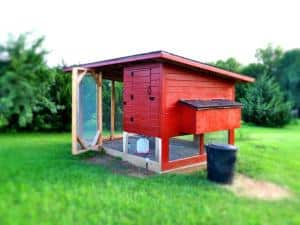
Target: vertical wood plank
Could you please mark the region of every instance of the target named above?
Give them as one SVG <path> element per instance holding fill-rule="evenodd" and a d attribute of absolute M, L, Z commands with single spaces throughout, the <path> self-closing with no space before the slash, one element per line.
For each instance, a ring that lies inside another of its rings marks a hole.
<path fill-rule="evenodd" d="M 234 145 L 235 141 L 235 130 L 234 129 L 230 129 L 229 131 L 228 129 L 228 144 Z"/>
<path fill-rule="evenodd" d="M 200 155 L 205 153 L 204 138 L 204 134 L 200 134 L 199 137 L 199 153 Z"/>
<path fill-rule="evenodd" d="M 72 154 L 76 154 L 78 152 L 77 141 L 77 122 L 78 100 L 78 83 L 77 85 L 78 70 L 77 68 L 73 68 L 72 71 Z"/>
<path fill-rule="evenodd" d="M 162 137 L 162 143 L 161 160 L 161 170 L 163 171 L 167 169 L 168 168 L 169 158 L 169 138 L 167 137 Z"/>
<path fill-rule="evenodd" d="M 97 118 L 98 130 L 100 133 L 97 144 L 102 146 L 103 142 L 103 114 L 102 97 L 102 74 L 100 71 L 98 74 L 97 97 Z"/>
<path fill-rule="evenodd" d="M 161 166 L 161 155 L 162 143 L 161 138 L 159 138 L 155 137 L 155 158 L 159 163 Z"/>
<path fill-rule="evenodd" d="M 123 134 L 123 152 L 127 153 L 128 151 L 128 133 L 124 131 Z"/>
<path fill-rule="evenodd" d="M 113 139 L 115 130 L 115 82 L 113 79 L 111 82 L 111 124 L 110 129 L 111 127 L 110 132 L 110 138 Z"/>

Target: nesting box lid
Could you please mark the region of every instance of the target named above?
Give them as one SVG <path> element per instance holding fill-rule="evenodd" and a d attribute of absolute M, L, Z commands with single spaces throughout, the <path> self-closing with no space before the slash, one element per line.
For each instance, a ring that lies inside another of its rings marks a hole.
<path fill-rule="evenodd" d="M 197 99 L 193 100 L 180 100 L 180 103 L 182 103 L 194 109 L 198 110 L 212 108 L 229 108 L 238 107 L 242 107 L 242 105 L 241 103 L 230 100 L 224 99 L 220 99 L 204 100 Z"/>

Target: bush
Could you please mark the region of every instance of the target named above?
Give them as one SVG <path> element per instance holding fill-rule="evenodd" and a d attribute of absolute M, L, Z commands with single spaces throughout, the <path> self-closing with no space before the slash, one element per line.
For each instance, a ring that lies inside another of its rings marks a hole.
<path fill-rule="evenodd" d="M 245 95 L 241 100 L 244 106 L 243 111 L 243 117 L 244 121 L 254 123 L 258 125 L 264 126 L 277 127 L 282 126 L 290 122 L 291 118 L 291 103 L 284 100 L 284 95 L 281 91 L 278 83 L 271 77 L 267 75 L 263 75 L 258 78 L 256 82 L 248 87 L 247 88 Z"/>
<path fill-rule="evenodd" d="M 50 130 L 59 131 L 67 131 L 71 130 L 71 121 L 72 103 L 71 99 L 72 91 L 72 74 L 64 72 L 61 68 L 58 67 L 53 69 L 54 73 L 54 81 L 51 86 L 49 94 L 51 100 L 56 104 L 57 112 L 51 115 L 51 119 L 49 121 L 51 125 L 49 128 Z"/>
<path fill-rule="evenodd" d="M 64 73 L 59 67 L 50 68 L 46 63 L 45 57 L 47 53 L 43 48 L 44 37 L 41 37 L 29 42 L 27 34 L 23 34 L 16 38 L 10 38 L 5 45 L 0 45 L 0 130 L 36 130 L 34 131 L 53 130 L 59 131 L 66 130 L 70 130 L 71 116 L 71 75 Z"/>
<path fill-rule="evenodd" d="M 16 130 L 21 129 L 25 129 L 33 124 L 33 121 L 39 121 L 38 123 L 47 126 L 47 117 L 41 117 L 37 115 L 45 114 L 49 115 L 57 112 L 57 108 L 54 102 L 49 97 L 49 91 L 54 78 L 53 70 L 48 67 L 45 60 L 46 51 L 42 48 L 43 38 L 39 38 L 30 42 L 27 40 L 27 35 L 23 34 L 16 39 L 10 38 L 6 45 L 0 45 L 0 75 L 0 128 L 5 129 L 11 129 Z"/>

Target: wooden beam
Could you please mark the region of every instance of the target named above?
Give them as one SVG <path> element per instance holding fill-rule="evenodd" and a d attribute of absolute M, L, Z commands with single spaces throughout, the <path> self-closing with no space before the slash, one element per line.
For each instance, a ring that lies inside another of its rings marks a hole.
<path fill-rule="evenodd" d="M 97 90 L 97 121 L 98 131 L 100 132 L 99 137 L 97 143 L 97 144 L 102 145 L 103 143 L 103 116 L 102 99 L 102 74 L 100 71 L 98 75 Z"/>
<path fill-rule="evenodd" d="M 161 167 L 161 171 L 168 169 L 169 157 L 169 137 L 161 137 L 161 157 L 160 155 L 161 159 L 160 166 Z"/>
<path fill-rule="evenodd" d="M 97 132 L 93 140 L 91 145 L 93 146 L 97 146 L 99 141 L 100 133 L 100 132 L 98 129 Z"/>
<path fill-rule="evenodd" d="M 87 74 L 88 70 L 85 68 L 79 68 L 81 67 L 77 68 L 77 79 L 76 77 L 77 80 L 78 85 L 86 74 Z"/>
<path fill-rule="evenodd" d="M 78 70 L 77 68 L 73 68 L 72 71 L 72 154 L 74 155 L 78 153 L 77 138 L 77 121 L 78 103 L 78 85 L 77 80 L 78 74 Z"/>
<path fill-rule="evenodd" d="M 228 129 L 228 144 L 234 145 L 235 141 L 235 131 L 234 133 L 235 130 L 234 129 L 230 129 L 229 131 Z"/>
<path fill-rule="evenodd" d="M 91 151 L 91 149 L 84 149 L 80 150 L 73 154 L 73 155 L 77 155 L 87 152 Z"/>
<path fill-rule="evenodd" d="M 88 150 L 88 148 L 85 144 L 83 140 L 78 136 L 77 137 L 77 141 L 81 146 L 83 149 L 84 150 Z"/>
<path fill-rule="evenodd" d="M 123 152 L 128 153 L 128 133 L 124 131 L 123 134 Z"/>
<path fill-rule="evenodd" d="M 146 166 L 146 160 L 142 157 L 130 154 L 123 152 L 107 147 L 102 147 L 104 148 L 106 153 L 109 155 L 122 158 L 123 160 L 128 162 L 132 164 L 138 166 L 136 167 L 141 167 L 145 168 Z M 159 173 L 161 172 L 159 163 L 155 161 L 149 160 L 148 163 L 148 168 L 151 172 L 152 171 Z"/>
<path fill-rule="evenodd" d="M 204 138 L 204 134 L 200 134 L 199 137 L 199 154 L 201 155 L 205 153 Z"/>
<path fill-rule="evenodd" d="M 123 135 L 121 134 L 117 135 L 113 135 L 115 136 L 112 138 L 110 136 L 108 137 L 103 137 L 103 143 L 105 141 L 109 141 L 121 139 L 123 138 Z"/>
<path fill-rule="evenodd" d="M 206 161 L 206 154 L 200 154 L 202 155 L 197 155 L 186 158 L 170 161 L 163 164 L 162 165 L 162 171 L 166 171 L 171 170 L 177 168 L 188 166 L 194 164 L 201 163 Z"/>
<path fill-rule="evenodd" d="M 162 143 L 161 138 L 159 138 L 155 137 L 155 158 L 159 163 L 161 166 L 161 155 Z"/>
<path fill-rule="evenodd" d="M 111 119 L 110 134 L 110 138 L 113 139 L 115 130 L 115 82 L 113 79 L 111 82 Z"/>

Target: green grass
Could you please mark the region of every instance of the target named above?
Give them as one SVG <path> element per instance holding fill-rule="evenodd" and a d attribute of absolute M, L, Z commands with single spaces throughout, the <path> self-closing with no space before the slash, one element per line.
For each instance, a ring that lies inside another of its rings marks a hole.
<path fill-rule="evenodd" d="M 86 164 L 78 157 L 70 156 L 70 134 L 41 133 L 5 134 L 0 135 L 0 225 L 15 224 L 19 225 L 42 224 L 163 224 L 279 224 L 300 224 L 300 125 L 294 124 L 281 129 L 261 128 L 245 125 L 237 133 L 237 144 L 240 148 L 238 166 L 238 171 L 253 177 L 275 182 L 289 188 L 294 194 L 293 199 L 271 202 L 237 197 L 227 190 L 206 180 L 204 171 L 190 175 L 163 175 L 142 179 L 114 174 L 100 166 Z"/>

